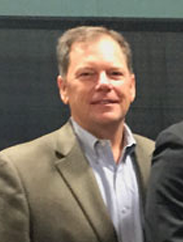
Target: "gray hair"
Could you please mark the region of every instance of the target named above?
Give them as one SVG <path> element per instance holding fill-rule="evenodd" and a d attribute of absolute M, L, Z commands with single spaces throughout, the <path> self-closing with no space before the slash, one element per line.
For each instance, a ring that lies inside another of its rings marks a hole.
<path fill-rule="evenodd" d="M 94 39 L 103 35 L 105 35 L 109 36 L 120 45 L 121 48 L 126 57 L 127 65 L 131 73 L 132 72 L 133 74 L 132 59 L 132 54 L 131 49 L 129 44 L 125 39 L 123 35 L 116 31 L 108 29 L 108 28 L 100 26 L 79 26 L 81 27 L 77 27 L 70 29 L 63 33 L 63 35 L 58 39 L 57 50 L 56 48 L 57 54 L 57 58 L 59 71 L 61 76 L 64 77 L 67 75 L 68 68 L 70 63 L 70 59 L 69 57 L 72 45 L 77 42 L 86 42 Z"/>

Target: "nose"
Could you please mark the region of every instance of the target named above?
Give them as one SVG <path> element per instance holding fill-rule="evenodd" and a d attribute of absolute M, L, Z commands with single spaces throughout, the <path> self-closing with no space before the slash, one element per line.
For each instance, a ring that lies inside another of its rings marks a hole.
<path fill-rule="evenodd" d="M 101 72 L 98 77 L 98 79 L 96 87 L 97 90 L 110 90 L 112 86 L 111 81 L 106 72 Z"/>

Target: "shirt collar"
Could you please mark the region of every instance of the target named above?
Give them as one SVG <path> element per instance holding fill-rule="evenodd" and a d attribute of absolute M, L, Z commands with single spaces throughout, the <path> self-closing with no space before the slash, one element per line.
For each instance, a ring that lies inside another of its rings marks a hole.
<path fill-rule="evenodd" d="M 71 116 L 70 120 L 73 126 L 74 130 L 75 133 L 81 145 L 84 149 L 85 150 L 90 150 L 91 153 L 95 152 L 95 145 L 99 142 L 101 142 L 102 141 L 100 140 L 90 133 L 84 129 L 75 121 L 74 121 L 72 117 Z M 135 146 L 136 144 L 136 142 L 130 129 L 127 124 L 124 124 L 124 142 L 125 142 L 123 154 L 128 149 Z M 109 142 L 108 140 L 104 140 L 107 142 Z"/>
<path fill-rule="evenodd" d="M 74 121 L 72 117 L 70 119 L 71 123 L 73 126 L 74 131 L 80 143 L 82 148 L 85 148 L 83 149 L 91 152 L 93 152 L 91 153 L 95 152 L 95 145 L 98 141 L 98 139 L 93 135 L 86 130 L 81 127 L 76 121 Z"/>
<path fill-rule="evenodd" d="M 136 144 L 136 142 L 132 133 L 132 132 L 127 124 L 124 124 L 124 147 L 130 147 Z"/>
<path fill-rule="evenodd" d="M 131 130 L 130 129 L 127 124 L 124 124 L 124 146 L 121 156 L 121 160 L 125 161 L 125 160 L 127 156 L 128 155 L 132 155 L 130 154 L 134 151 L 136 144 L 136 142 L 133 135 Z"/>

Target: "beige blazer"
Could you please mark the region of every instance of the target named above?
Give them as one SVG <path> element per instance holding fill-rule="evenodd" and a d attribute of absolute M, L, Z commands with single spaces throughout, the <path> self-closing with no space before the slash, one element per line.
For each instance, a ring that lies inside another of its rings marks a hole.
<path fill-rule="evenodd" d="M 92 170 L 82 152 L 69 122 L 61 128 L 61 129 L 30 142 L 7 149 L 0 153 L 0 241 L 5 242 L 117 242 L 116 234 L 103 201 Z M 155 145 L 152 141 L 140 136 L 134 136 L 137 142 L 137 147 L 135 153 L 137 163 L 135 165 L 143 204 L 144 202 L 145 188 L 149 174 L 151 155 Z"/>

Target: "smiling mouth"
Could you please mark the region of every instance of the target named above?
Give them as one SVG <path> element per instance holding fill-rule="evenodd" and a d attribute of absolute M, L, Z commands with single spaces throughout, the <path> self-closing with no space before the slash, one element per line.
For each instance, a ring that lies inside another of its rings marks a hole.
<path fill-rule="evenodd" d="M 114 104 L 119 102 L 116 100 L 111 100 L 105 99 L 107 100 L 98 100 L 91 103 L 91 104 L 95 105 L 100 104 L 104 105 L 109 104 Z"/>

